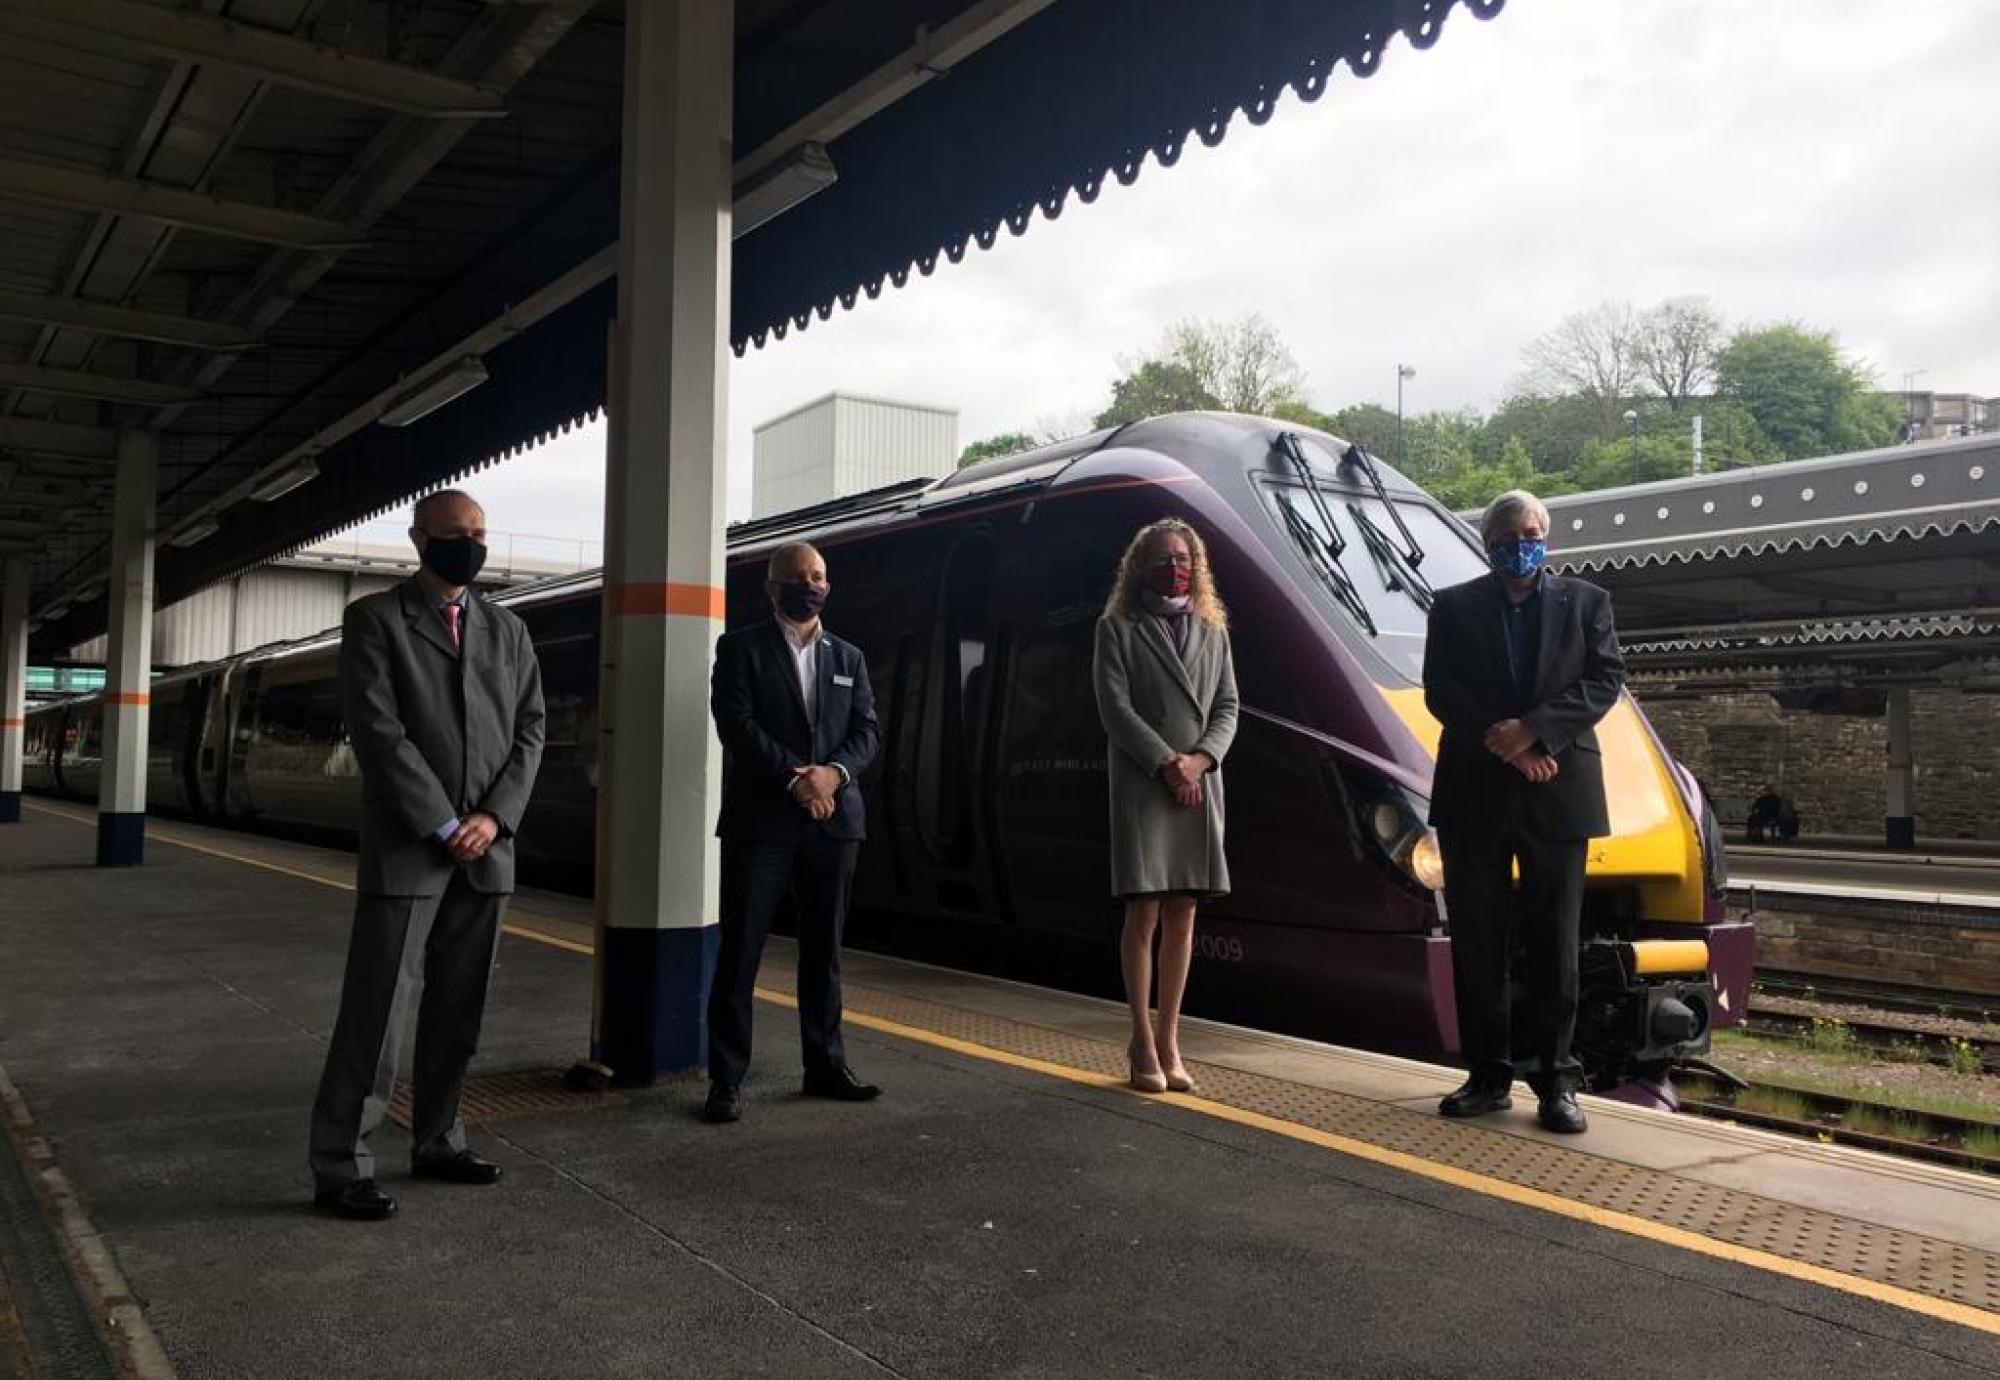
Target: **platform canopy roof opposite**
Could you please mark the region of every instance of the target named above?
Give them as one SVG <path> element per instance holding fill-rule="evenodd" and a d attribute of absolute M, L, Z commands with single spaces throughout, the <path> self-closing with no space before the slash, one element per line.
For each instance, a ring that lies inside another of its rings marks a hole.
<path fill-rule="evenodd" d="M 605 328 L 613 302 L 624 5 L 610 0 L 428 0 L 13 0 L 0 7 L 0 518 L 14 482 L 90 484 L 91 502 L 42 516 L 37 532 L 0 537 L 1 553 L 28 556 L 37 613 L 90 585 L 105 565 L 102 434 L 135 425 L 162 432 L 161 537 L 211 536 L 160 549 L 156 589 L 164 604 L 577 424 L 603 405 Z M 1340 65 L 1368 76 L 1394 38 L 1428 48 L 1455 8 L 1491 17 L 1500 0 L 737 0 L 735 143 L 739 199 L 824 151 L 838 180 L 788 212 L 738 232 L 731 331 L 738 350 L 753 348 L 1096 195 L 1108 179 L 1132 180 L 1148 158 L 1171 165 L 1191 138 L 1215 144 L 1238 116 L 1261 124 L 1283 90 L 1316 99 Z M 453 371 L 480 371 L 485 385 L 409 427 L 373 425 L 385 406 Z M 104 603 L 69 598 L 70 612 L 37 627 L 39 650 L 77 643 L 104 628 Z"/>
<path fill-rule="evenodd" d="M 1737 684 L 1952 683 L 2000 689 L 2000 457 L 2000 437 L 1987 435 L 1906 445 L 1558 497 L 1549 501 L 1552 562 L 1610 590 L 1629 663 L 1658 684 L 1715 690 Z"/>

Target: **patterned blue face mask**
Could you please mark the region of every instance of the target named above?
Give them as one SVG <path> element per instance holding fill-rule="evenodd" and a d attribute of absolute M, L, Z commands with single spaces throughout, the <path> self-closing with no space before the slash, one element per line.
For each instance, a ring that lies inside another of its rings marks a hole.
<path fill-rule="evenodd" d="M 1545 538 L 1520 538 L 1497 541 L 1489 544 L 1487 550 L 1488 563 L 1496 573 L 1511 578 L 1523 578 L 1533 574 L 1546 564 L 1548 547 Z"/>

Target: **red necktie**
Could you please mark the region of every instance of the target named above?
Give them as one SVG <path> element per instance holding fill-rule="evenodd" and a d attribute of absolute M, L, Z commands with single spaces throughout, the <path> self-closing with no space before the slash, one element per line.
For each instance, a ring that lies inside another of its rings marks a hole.
<path fill-rule="evenodd" d="M 462 648 L 462 634 L 460 624 L 461 606 L 455 601 L 443 605 L 444 616 L 455 648 Z"/>

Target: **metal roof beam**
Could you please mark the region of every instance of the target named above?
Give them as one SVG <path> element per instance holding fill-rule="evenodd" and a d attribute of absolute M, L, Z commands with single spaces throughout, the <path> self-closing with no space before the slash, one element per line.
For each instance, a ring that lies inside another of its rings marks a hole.
<path fill-rule="evenodd" d="M 135 216 L 224 236 L 296 248 L 324 250 L 354 248 L 366 241 L 352 226 L 282 209 L 232 201 L 134 178 L 90 172 L 0 157 L 0 197 L 83 210 Z"/>
<path fill-rule="evenodd" d="M 1055 0 L 978 0 L 945 24 L 920 33 L 918 42 L 735 162 L 734 177 L 739 184 L 751 180 L 808 143 L 830 143 L 924 85 L 948 74 L 950 70 L 1053 4 Z"/>
<path fill-rule="evenodd" d="M 97 45 L 234 69 L 261 80 L 354 103 L 432 118 L 495 118 L 507 114 L 502 97 L 490 88 L 397 63 L 346 53 L 336 48 L 235 21 L 125 0 L 8 0 L 11 17 L 26 16 L 86 33 Z"/>
<path fill-rule="evenodd" d="M 1753 581 L 1783 593 L 1828 601 L 1877 606 L 1894 604 L 1898 597 L 1894 590 L 1848 584 L 1802 575 L 1760 572 L 1750 577 Z"/>
<path fill-rule="evenodd" d="M 0 417 L 0 448 L 30 453 L 75 458 L 110 460 L 116 456 L 116 431 L 108 428 L 73 425 L 20 417 Z"/>
<path fill-rule="evenodd" d="M 15 388 L 48 395 L 81 398 L 156 407 L 196 401 L 203 395 L 197 390 L 144 380 L 19 364 L 0 363 L 0 388 Z"/>
<path fill-rule="evenodd" d="M 222 323 L 103 304 L 70 297 L 7 291 L 0 291 L 0 319 L 20 320 L 96 334 L 148 341 L 187 348 L 220 351 L 248 349 L 258 345 L 256 337 L 241 329 Z"/>

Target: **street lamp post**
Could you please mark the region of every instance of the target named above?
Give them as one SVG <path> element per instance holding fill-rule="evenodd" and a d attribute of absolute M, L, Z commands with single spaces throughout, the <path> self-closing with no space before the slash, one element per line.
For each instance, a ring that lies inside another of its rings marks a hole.
<path fill-rule="evenodd" d="M 1403 469 L 1405 457 L 1403 385 L 1406 379 L 1413 378 L 1416 374 L 1414 367 L 1399 363 L 1396 368 L 1397 384 L 1396 416 L 1397 420 L 1396 441 L 1396 461 L 1398 470 Z"/>
<path fill-rule="evenodd" d="M 1626 422 L 1631 426 L 1633 439 L 1632 452 L 1632 483 L 1640 483 L 1640 413 L 1635 409 L 1627 409 L 1623 415 Z"/>

